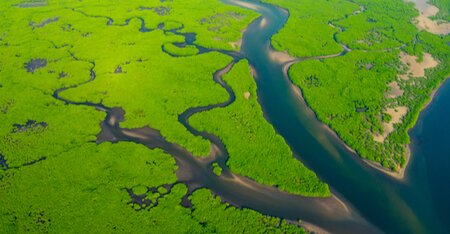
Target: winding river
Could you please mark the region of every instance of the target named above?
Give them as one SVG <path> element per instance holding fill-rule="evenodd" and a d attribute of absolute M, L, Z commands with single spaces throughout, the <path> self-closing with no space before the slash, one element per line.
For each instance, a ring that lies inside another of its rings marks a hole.
<path fill-rule="evenodd" d="M 257 1 L 223 0 L 224 3 L 251 9 L 260 13 L 261 17 L 252 22 L 247 28 L 244 34 L 240 53 L 222 52 L 235 58 L 233 62 L 216 72 L 213 79 L 229 93 L 229 100 L 223 103 L 202 107 L 194 107 L 187 110 L 179 116 L 179 120 L 192 134 L 201 136 L 210 141 L 213 149 L 210 156 L 205 158 L 197 158 L 176 143 L 168 142 L 157 130 L 147 127 L 136 129 L 122 129 L 119 123 L 123 121 L 124 111 L 120 108 L 111 108 L 98 104 L 86 102 L 76 102 L 65 99 L 58 94 L 68 88 L 56 90 L 53 97 L 70 104 L 92 106 L 107 112 L 107 118 L 101 123 L 102 131 L 98 136 L 98 143 L 105 141 L 130 141 L 145 145 L 150 148 L 160 148 L 174 157 L 179 168 L 177 172 L 178 182 L 186 184 L 190 193 L 201 186 L 207 188 L 227 202 L 238 207 L 245 207 L 270 215 L 293 221 L 300 219 L 311 227 L 337 233 L 443 233 L 450 232 L 450 201 L 446 200 L 450 197 L 450 148 L 444 141 L 450 139 L 450 121 L 445 119 L 450 115 L 450 111 L 446 104 L 450 102 L 450 82 L 446 82 L 437 94 L 434 101 L 422 114 L 416 127 L 411 131 L 412 143 L 412 157 L 404 179 L 399 180 L 389 176 L 367 165 L 354 153 L 326 126 L 317 120 L 314 114 L 304 101 L 298 88 L 294 86 L 287 75 L 287 71 L 292 62 L 281 62 L 276 60 L 270 42 L 271 37 L 284 26 L 289 16 L 286 10 Z M 222 75 L 229 71 L 236 61 L 243 58 L 247 59 L 255 71 L 258 90 L 258 100 L 262 107 L 266 118 L 284 138 L 298 159 L 317 174 L 322 180 L 329 184 L 334 196 L 327 198 L 310 198 L 288 194 L 271 187 L 261 185 L 251 180 L 232 173 L 226 166 L 228 155 L 224 145 L 218 137 L 205 132 L 199 132 L 188 124 L 189 117 L 199 112 L 229 105 L 236 99 L 233 90 L 221 79 Z M 212 171 L 212 162 L 218 162 L 223 169 L 222 176 L 216 176 Z M 90 82 L 95 79 L 95 63 L 91 62 L 92 66 Z M 194 35 L 186 34 L 186 43 L 192 44 Z M 343 53 L 322 57 L 345 56 L 348 49 L 344 48 Z M 301 62 L 307 59 L 320 59 L 318 58 L 298 58 L 293 62 Z M 189 206 L 185 198 L 182 205 Z M 110 17 L 107 25 L 113 24 Z"/>
<path fill-rule="evenodd" d="M 426 123 L 423 118 L 443 118 L 440 122 L 431 121 L 449 127 L 450 121 L 444 121 L 450 115 L 445 103 L 445 98 L 440 99 L 431 105 L 420 118 L 417 126 L 411 133 L 412 139 L 412 157 L 404 179 L 398 180 L 378 171 L 367 165 L 354 153 L 347 148 L 340 139 L 323 124 L 316 119 L 314 113 L 309 109 L 297 88 L 293 86 L 286 74 L 287 65 L 273 60 L 271 55 L 270 37 L 283 26 L 288 17 L 288 12 L 275 6 L 261 3 L 234 1 L 225 2 L 253 9 L 261 13 L 262 17 L 251 24 L 246 30 L 243 38 L 242 51 L 256 72 L 259 101 L 263 108 L 266 117 L 284 138 L 303 163 L 317 173 L 319 177 L 331 186 L 333 193 L 349 202 L 361 213 L 364 218 L 385 232 L 394 233 L 443 233 L 450 232 L 449 194 L 450 166 L 449 160 L 450 150 L 445 145 L 445 140 L 450 139 L 449 131 L 441 131 L 437 132 L 423 127 Z M 450 92 L 450 85 L 447 81 L 438 94 L 438 99 L 441 93 Z M 439 140 L 432 140 L 418 147 L 418 143 L 423 142 L 422 138 Z M 260 28 L 261 20 L 265 20 L 265 26 Z M 447 108 L 446 112 L 440 110 Z M 428 153 L 433 150 L 437 151 Z"/>

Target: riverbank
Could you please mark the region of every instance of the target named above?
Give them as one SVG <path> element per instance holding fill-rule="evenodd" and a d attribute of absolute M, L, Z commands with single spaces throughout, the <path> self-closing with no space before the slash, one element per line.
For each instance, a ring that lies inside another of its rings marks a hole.
<path fill-rule="evenodd" d="M 372 168 L 373 168 L 400 181 L 405 179 L 405 173 L 408 167 L 409 161 L 410 163 L 411 153 L 409 145 L 408 147 L 407 145 L 405 149 L 406 151 L 405 155 L 406 159 L 405 166 L 398 169 L 400 170 L 396 172 L 396 171 L 389 170 L 388 168 L 383 167 L 378 163 L 374 161 L 371 161 L 367 159 L 361 158 L 363 161 L 364 162 Z"/>
<path fill-rule="evenodd" d="M 410 162 L 411 158 L 411 149 L 410 145 L 405 145 L 405 163 L 403 167 L 398 167 L 398 171 L 393 171 L 387 168 L 381 166 L 380 163 L 363 158 L 360 156 L 357 158 L 360 159 L 369 166 L 377 170 L 398 180 L 404 180 L 406 171 Z M 438 88 L 434 89 L 430 96 L 429 100 L 424 104 L 419 113 L 419 115 L 426 109 L 433 100 L 437 92 L 442 85 L 442 84 L 448 80 L 446 79 L 442 81 Z M 296 94 L 305 102 L 314 114 L 314 118 L 318 119 L 317 115 L 302 95 L 301 88 L 293 84 L 293 89 Z M 285 64 L 283 68 L 284 74 L 288 75 L 289 68 L 298 61 L 290 61 Z M 324 123 L 324 128 L 329 132 L 334 135 L 341 140 L 341 137 L 328 125 Z M 349 151 L 354 154 L 359 154 L 356 150 L 349 146 L 344 142 L 342 142 Z M 416 124 L 417 118 L 408 130 L 412 129 Z"/>
<path fill-rule="evenodd" d="M 432 206 L 428 206 L 428 199 L 425 186 L 418 181 L 416 171 L 406 174 L 415 183 L 406 183 L 377 172 L 349 151 L 340 140 L 323 130 L 323 122 L 319 122 L 308 106 L 313 105 L 318 99 L 310 98 L 307 106 L 301 98 L 299 89 L 293 86 L 291 80 L 282 78 L 278 73 L 272 71 L 275 66 L 267 64 L 256 51 L 252 61 L 258 73 L 258 97 L 269 120 L 294 150 L 302 162 L 314 171 L 336 191 L 357 207 L 365 217 L 383 228 L 383 232 L 394 233 L 423 232 L 432 230 L 439 230 L 440 224 L 434 225 Z M 386 86 L 398 72 L 393 70 L 386 75 L 386 82 L 381 82 L 378 73 L 386 69 L 386 62 L 380 60 L 386 53 L 391 56 L 387 64 L 398 64 L 398 49 L 408 50 L 409 55 L 415 53 L 405 46 L 399 48 L 396 41 L 392 41 L 393 46 L 385 50 L 377 48 L 376 51 L 368 51 L 361 55 L 364 59 L 368 53 L 375 56 L 361 61 L 361 57 L 355 60 L 362 74 L 358 75 L 359 71 L 342 73 L 346 74 L 358 74 L 355 79 L 361 83 L 368 80 L 376 80 L 380 87 L 379 93 L 381 97 L 386 90 Z M 372 12 L 369 16 L 380 24 L 387 12 L 394 15 L 396 27 L 402 22 L 407 26 L 400 26 L 401 30 L 411 32 L 411 42 L 416 35 L 415 26 L 411 24 L 407 13 L 415 13 L 411 6 L 406 6 L 400 0 L 397 5 L 392 2 L 378 2 L 392 10 L 388 11 L 381 7 L 379 13 L 373 13 L 374 5 L 367 9 Z M 318 74 L 319 69 L 316 65 L 322 63 L 329 65 L 326 61 L 332 60 L 337 63 L 337 70 L 342 70 L 349 62 L 344 58 L 348 55 L 341 57 L 309 63 L 297 70 L 300 77 L 311 77 L 309 84 L 314 88 L 317 80 L 327 84 L 335 85 L 337 77 L 324 81 L 323 76 L 331 74 Z M 339 105 L 339 100 L 346 92 L 339 93 L 326 99 L 328 106 L 335 107 Z M 427 84 L 425 79 L 417 79 L 417 89 Z M 368 93 L 370 89 L 355 89 L 354 97 L 362 96 L 358 90 Z M 405 97 L 411 93 L 415 93 L 416 89 L 405 91 L 402 99 L 411 100 Z M 364 115 L 363 102 L 355 115 Z M 442 74 L 442 66 L 429 74 Z M 352 101 L 348 113 L 355 113 L 354 103 Z M 434 38 L 420 38 L 422 43 L 428 43 Z M 405 7 L 404 17 L 395 14 Z M 308 66 L 315 66 L 315 70 L 308 74 Z M 419 100 L 415 100 L 417 105 L 424 101 L 423 94 Z M 425 47 L 431 54 L 435 55 L 436 51 Z M 371 72 L 375 74 L 372 79 L 366 75 Z M 404 165 L 403 158 L 398 158 L 399 164 Z M 345 20 L 347 24 L 359 23 Z M 380 150 L 375 150 L 378 154 L 384 155 Z M 350 86 L 345 82 L 344 89 Z M 348 128 L 351 122 L 346 121 Z M 326 89 L 320 94 L 326 94 Z M 380 13 L 381 18 L 375 17 Z M 373 99 L 375 94 L 368 97 Z M 344 32 L 349 34 L 350 29 Z M 366 67 L 369 62 L 372 66 Z M 374 86 L 366 84 L 369 88 Z M 348 54 L 354 54 L 355 50 Z M 415 162 L 410 164 L 417 166 Z M 333 74 L 334 70 L 328 72 Z M 358 17 L 363 17 L 365 13 Z M 413 200 L 417 202 L 407 202 Z M 403 140 L 408 138 L 399 138 Z"/>
<path fill-rule="evenodd" d="M 416 62 L 417 57 L 413 56 L 407 57 L 405 53 L 401 53 L 400 59 L 409 70 L 408 75 L 399 75 L 399 79 L 408 81 L 411 77 L 416 78 L 425 76 L 425 70 L 433 68 L 440 64 L 432 58 L 431 54 L 425 53 L 425 58 L 423 62 Z M 403 145 L 404 149 L 404 160 L 401 164 L 397 164 L 396 167 L 387 168 L 382 166 L 379 162 L 376 162 L 360 157 L 365 163 L 373 168 L 378 170 L 399 180 L 403 179 L 411 157 L 411 151 L 409 145 Z M 388 109 L 388 112 L 392 119 L 387 131 L 385 126 L 385 134 L 380 141 L 384 142 L 384 140 L 391 132 L 395 132 L 394 124 L 401 124 L 408 111 L 408 107 L 399 106 L 394 108 Z M 288 75 L 290 67 L 297 62 L 305 60 L 299 59 L 290 62 L 289 59 L 284 59 L 285 63 L 283 69 L 285 75 Z M 308 107 L 313 110 L 315 115 L 314 117 L 320 120 L 316 112 L 302 95 L 303 91 L 296 85 L 298 89 L 294 89 L 295 93 L 303 98 Z M 432 100 L 436 91 L 435 89 L 430 95 L 430 97 L 426 104 L 421 107 L 419 113 L 427 107 L 428 103 L 432 101 Z M 329 124 L 324 123 L 328 131 L 332 132 L 342 139 L 342 137 L 333 130 Z M 348 150 L 354 154 L 358 154 L 356 150 L 346 144 L 345 145 Z M 415 120 L 413 123 L 408 125 L 409 127 L 405 132 L 412 128 L 415 124 Z M 317 60 L 318 58 L 309 58 L 306 60 Z M 284 58 L 289 58 L 286 54 Z M 285 54 L 281 52 L 277 52 L 280 54 Z M 294 82 L 290 79 L 293 84 Z"/>

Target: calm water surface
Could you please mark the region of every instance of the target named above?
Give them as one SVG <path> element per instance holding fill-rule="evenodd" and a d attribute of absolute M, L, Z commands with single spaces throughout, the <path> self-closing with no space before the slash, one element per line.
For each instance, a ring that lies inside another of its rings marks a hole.
<path fill-rule="evenodd" d="M 242 51 L 256 72 L 259 101 L 263 108 L 266 117 L 284 138 L 301 161 L 316 173 L 321 179 L 329 184 L 335 194 L 347 201 L 359 211 L 362 216 L 385 232 L 392 233 L 443 233 L 450 232 L 450 162 L 450 82 L 446 83 L 438 93 L 435 100 L 420 118 L 419 122 L 412 132 L 412 158 L 404 180 L 399 181 L 371 168 L 361 161 L 358 156 L 347 149 L 340 139 L 315 118 L 314 114 L 307 106 L 296 88 L 292 84 L 283 71 L 283 65 L 271 59 L 269 55 L 271 51 L 270 39 L 286 22 L 289 14 L 285 10 L 258 2 L 249 2 L 233 0 L 224 0 L 224 2 L 252 8 L 261 13 L 262 17 L 252 23 L 244 34 Z M 261 27 L 263 18 L 267 23 L 265 27 Z"/>

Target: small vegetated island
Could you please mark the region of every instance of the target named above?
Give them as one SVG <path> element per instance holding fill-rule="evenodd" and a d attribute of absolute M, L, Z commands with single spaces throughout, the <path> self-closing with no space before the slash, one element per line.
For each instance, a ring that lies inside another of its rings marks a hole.
<path fill-rule="evenodd" d="M 257 87 L 248 61 L 238 57 L 243 30 L 260 15 L 251 10 L 226 4 L 217 0 L 137 0 L 125 1 L 103 0 L 5 0 L 0 4 L 0 233 L 86 232 L 93 233 L 115 232 L 172 233 L 259 233 L 263 232 L 304 233 L 301 222 L 288 221 L 229 204 L 207 188 L 191 186 L 179 158 L 173 156 L 168 148 L 176 149 L 215 177 L 240 175 L 264 186 L 270 186 L 287 193 L 308 197 L 331 197 L 329 187 L 298 160 L 284 140 L 264 117 L 257 95 Z M 430 9 L 419 12 L 412 3 L 406 3 L 401 0 L 300 0 L 263 0 L 289 10 L 289 18 L 285 26 L 272 39 L 273 48 L 300 59 L 289 70 L 290 79 L 301 88 L 304 97 L 319 119 L 335 131 L 346 144 L 364 158 L 391 171 L 397 172 L 406 166 L 408 155 L 408 132 L 433 93 L 450 74 L 449 0 L 434 0 Z M 139 142 L 144 138 L 138 132 L 151 129 L 161 135 L 155 147 Z M 104 127 L 108 124 L 125 132 L 134 132 L 120 139 Z M 122 118 L 111 117 L 112 109 L 124 111 Z M 221 143 L 227 156 L 218 154 Z M 215 136 L 212 141 L 205 133 Z"/>

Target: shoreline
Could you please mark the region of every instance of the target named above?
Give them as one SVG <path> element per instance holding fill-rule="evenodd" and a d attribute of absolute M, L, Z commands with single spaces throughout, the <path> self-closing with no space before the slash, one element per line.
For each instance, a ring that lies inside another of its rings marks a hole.
<path fill-rule="evenodd" d="M 395 178 L 399 180 L 404 180 L 405 178 L 406 170 L 407 170 L 411 160 L 412 156 L 411 143 L 405 146 L 406 154 L 405 153 L 406 159 L 405 166 L 400 168 L 399 172 L 392 171 L 377 164 L 377 162 L 362 158 L 364 162 L 375 169 Z M 410 137 L 409 131 L 415 127 L 419 118 L 419 117 L 429 106 L 433 101 L 437 93 L 446 81 L 447 83 L 450 78 L 450 77 L 447 77 L 433 90 L 429 97 L 430 97 L 428 101 L 423 105 L 418 114 L 416 119 L 414 121 L 410 128 L 407 129 L 408 135 Z M 355 152 L 355 151 L 346 145 L 351 151 Z"/>
<path fill-rule="evenodd" d="M 299 94 L 305 103 L 312 112 L 317 120 L 323 124 L 324 129 L 333 135 L 338 139 L 339 139 L 345 148 L 356 156 L 355 158 L 362 161 L 367 165 L 381 172 L 394 178 L 399 180 L 403 180 L 405 172 L 409 164 L 411 154 L 409 144 L 406 148 L 406 162 L 404 167 L 400 168 L 399 172 L 392 171 L 388 169 L 381 166 L 378 162 L 369 160 L 364 158 L 355 150 L 346 144 L 332 128 L 318 119 L 316 114 L 303 97 L 301 89 L 295 84 L 294 84 L 291 79 L 291 83 L 301 92 Z M 288 73 L 289 70 L 292 65 L 300 61 L 298 60 L 288 62 L 283 65 L 283 70 L 288 79 L 290 80 Z"/>
<path fill-rule="evenodd" d="M 383 167 L 380 163 L 375 161 L 371 161 L 367 159 L 362 157 L 358 152 L 346 144 L 332 128 L 318 119 L 315 112 L 309 105 L 303 96 L 300 87 L 293 83 L 288 74 L 290 67 L 294 64 L 302 60 L 298 58 L 290 61 L 286 61 L 282 64 L 285 75 L 295 87 L 297 87 L 300 92 L 299 94 L 306 104 L 310 110 L 314 113 L 314 117 L 323 124 L 325 129 L 333 134 L 341 141 L 345 148 L 354 154 L 358 156 L 358 159 L 362 160 L 365 164 L 378 171 L 382 173 L 400 181 L 405 180 L 405 175 L 411 160 L 412 154 L 411 143 L 405 145 L 405 155 L 406 159 L 404 167 L 400 167 L 399 171 L 393 171 L 387 168 Z M 410 137 L 409 131 L 416 126 L 419 117 L 427 108 L 430 105 L 438 91 L 442 86 L 450 77 L 447 77 L 432 91 L 429 97 L 429 100 L 421 107 L 419 112 L 412 124 L 407 130 L 408 137 Z M 271 48 L 274 52 L 278 52 L 272 48 Z M 286 51 L 284 53 L 288 54 Z"/>
<path fill-rule="evenodd" d="M 361 157 L 361 158 L 364 163 L 380 172 L 381 172 L 398 180 L 401 181 L 405 180 L 405 176 L 407 168 L 408 168 L 411 157 L 411 152 L 410 147 L 408 144 L 405 148 L 406 152 L 405 154 L 406 160 L 405 165 L 404 167 L 400 167 L 400 170 L 396 172 L 382 166 L 378 162 L 369 160 Z"/>
<path fill-rule="evenodd" d="M 346 148 L 352 152 L 358 155 L 360 159 L 369 166 L 377 170 L 398 180 L 405 180 L 406 171 L 409 167 L 410 162 L 412 157 L 411 143 L 406 145 L 405 150 L 406 150 L 405 154 L 406 160 L 404 167 L 400 167 L 400 169 L 398 172 L 387 169 L 389 168 L 382 167 L 379 163 L 375 161 L 371 161 L 360 156 L 354 149 L 349 146 L 344 142 L 343 142 Z M 419 117 L 428 107 L 433 101 L 437 93 L 444 83 L 448 81 L 450 77 L 446 77 L 438 86 L 438 87 L 433 90 L 429 97 L 429 99 L 423 106 L 420 110 L 419 113 L 410 128 L 407 129 L 408 135 L 410 137 L 409 131 L 415 127 L 417 123 Z M 333 131 L 328 125 L 326 125 L 328 129 L 334 133 L 338 136 L 338 134 Z"/>
<path fill-rule="evenodd" d="M 331 234 L 331 233 L 320 227 L 311 223 L 301 220 L 297 222 L 290 222 L 287 220 L 288 223 L 292 223 L 297 225 L 304 229 L 305 231 L 309 233 L 322 234 Z"/>

